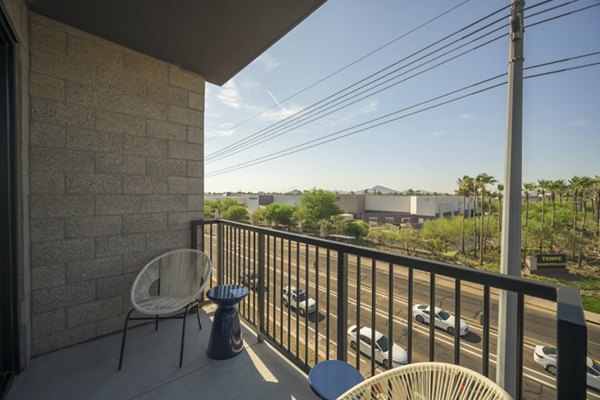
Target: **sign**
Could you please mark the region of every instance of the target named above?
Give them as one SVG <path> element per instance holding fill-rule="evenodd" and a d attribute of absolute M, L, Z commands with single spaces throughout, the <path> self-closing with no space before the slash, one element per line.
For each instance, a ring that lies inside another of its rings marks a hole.
<path fill-rule="evenodd" d="M 548 268 L 566 268 L 567 263 L 566 254 L 557 253 L 555 254 L 540 254 L 536 255 L 537 268 L 541 269 Z"/>

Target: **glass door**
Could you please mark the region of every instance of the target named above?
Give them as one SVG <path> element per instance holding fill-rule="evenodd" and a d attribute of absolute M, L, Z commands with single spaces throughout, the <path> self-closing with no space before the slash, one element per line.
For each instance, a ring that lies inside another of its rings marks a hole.
<path fill-rule="evenodd" d="M 8 387 L 12 376 L 19 370 L 18 353 L 17 283 L 17 219 L 16 196 L 16 142 L 14 124 L 14 90 L 13 55 L 15 41 L 4 15 L 0 9 L 0 322 L 0 399 L 4 395 Z"/>

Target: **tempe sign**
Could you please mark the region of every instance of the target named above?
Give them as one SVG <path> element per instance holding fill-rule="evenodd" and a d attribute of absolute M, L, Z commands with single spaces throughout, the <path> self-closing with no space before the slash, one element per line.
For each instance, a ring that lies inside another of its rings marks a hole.
<path fill-rule="evenodd" d="M 541 269 L 548 268 L 566 268 L 567 262 L 565 254 L 538 254 L 536 257 L 537 264 L 537 268 Z"/>

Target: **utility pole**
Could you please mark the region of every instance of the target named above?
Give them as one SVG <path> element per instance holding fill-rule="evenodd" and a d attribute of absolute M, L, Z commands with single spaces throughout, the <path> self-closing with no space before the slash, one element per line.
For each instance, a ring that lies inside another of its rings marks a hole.
<path fill-rule="evenodd" d="M 510 39 L 507 106 L 507 134 L 505 168 L 505 197 L 503 203 L 504 209 L 501 245 L 501 260 L 500 269 L 501 273 L 513 276 L 520 276 L 521 272 L 521 196 L 522 174 L 522 115 L 523 93 L 523 39 L 523 26 L 524 0 L 512 0 L 512 7 L 510 21 Z M 518 325 L 517 316 L 517 294 L 513 292 L 500 291 L 498 318 L 498 337 L 496 375 L 496 382 L 506 390 L 513 398 L 517 399 L 521 397 L 517 377 L 517 348 L 521 345 L 517 336 Z"/>

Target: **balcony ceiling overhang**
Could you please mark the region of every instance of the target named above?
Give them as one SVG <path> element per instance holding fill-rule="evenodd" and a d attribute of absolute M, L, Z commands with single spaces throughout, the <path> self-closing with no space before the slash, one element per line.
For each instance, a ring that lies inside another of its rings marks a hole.
<path fill-rule="evenodd" d="M 199 74 L 211 83 L 222 85 L 323 4 L 324 0 L 107 0 L 26 0 L 30 10 L 81 30 Z"/>

